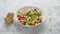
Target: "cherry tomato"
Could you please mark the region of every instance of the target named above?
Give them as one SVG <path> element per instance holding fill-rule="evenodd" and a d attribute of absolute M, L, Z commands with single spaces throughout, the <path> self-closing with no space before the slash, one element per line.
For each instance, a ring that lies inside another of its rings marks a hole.
<path fill-rule="evenodd" d="M 17 17 L 21 17 L 21 15 L 17 15 Z"/>
<path fill-rule="evenodd" d="M 19 20 L 21 20 L 20 16 L 18 19 Z"/>
<path fill-rule="evenodd" d="M 25 16 L 21 15 L 17 15 L 18 18 L 25 18 Z"/>
<path fill-rule="evenodd" d="M 21 16 L 21 18 L 25 18 L 25 16 Z"/>
<path fill-rule="evenodd" d="M 40 17 L 37 18 L 38 21 L 42 21 L 42 18 Z"/>
<path fill-rule="evenodd" d="M 25 21 L 21 19 L 22 20 L 19 20 L 20 23 L 24 25 L 27 23 Z"/>

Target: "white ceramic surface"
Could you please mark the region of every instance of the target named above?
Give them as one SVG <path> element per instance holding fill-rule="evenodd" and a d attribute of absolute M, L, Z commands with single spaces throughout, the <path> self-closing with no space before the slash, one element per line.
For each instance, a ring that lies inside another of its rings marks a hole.
<path fill-rule="evenodd" d="M 0 34 L 60 34 L 60 0 L 0 0 Z M 25 6 L 35 6 L 41 8 L 43 11 L 45 19 L 44 24 L 41 24 L 39 27 L 30 29 L 29 27 L 29 29 L 22 27 L 16 23 L 15 19 L 14 22 L 12 25 L 6 25 L 4 22 L 4 18 L 8 12 L 14 12 L 14 15 L 18 9 L 22 7 L 24 7 Z M 48 21 L 49 23 L 48 18 L 49 16 L 52 17 L 51 21 L 52 19 L 51 23 L 52 25 L 52 29 L 53 30 L 49 31 L 48 26 Z"/>

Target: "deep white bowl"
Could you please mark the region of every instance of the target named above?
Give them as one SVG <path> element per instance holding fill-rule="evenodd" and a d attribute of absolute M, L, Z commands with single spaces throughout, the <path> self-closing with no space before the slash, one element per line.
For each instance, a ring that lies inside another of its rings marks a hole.
<path fill-rule="evenodd" d="M 42 18 L 42 23 L 37 24 L 39 25 L 34 26 L 30 26 L 29 28 L 32 27 L 36 27 L 42 24 L 43 24 L 43 23 L 45 19 L 43 16 L 44 16 L 44 13 L 43 12 L 40 8 L 31 6 L 25 6 L 27 7 L 23 7 L 18 10 L 20 10 L 28 8 L 37 9 L 41 11 L 42 12 L 42 16 L 43 20 Z M 18 22 L 18 19 L 17 19 L 16 20 L 18 24 L 19 24 L 23 27 L 29 27 Z M 17 18 L 17 14 L 16 15 L 16 19 Z"/>

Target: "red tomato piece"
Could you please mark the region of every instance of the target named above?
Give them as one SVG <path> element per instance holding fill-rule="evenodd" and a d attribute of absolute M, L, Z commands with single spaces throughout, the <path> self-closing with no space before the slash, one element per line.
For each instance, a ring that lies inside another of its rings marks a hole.
<path fill-rule="evenodd" d="M 21 20 L 21 18 L 18 18 L 18 20 Z"/>
<path fill-rule="evenodd" d="M 20 23 L 24 25 L 27 23 L 25 21 L 21 19 L 22 20 L 19 20 Z"/>
<path fill-rule="evenodd" d="M 38 21 L 42 21 L 42 18 L 38 17 L 37 19 Z"/>
<path fill-rule="evenodd" d="M 21 15 L 17 15 L 17 17 L 21 17 Z"/>
<path fill-rule="evenodd" d="M 26 18 L 23 16 L 21 16 L 21 18 Z"/>

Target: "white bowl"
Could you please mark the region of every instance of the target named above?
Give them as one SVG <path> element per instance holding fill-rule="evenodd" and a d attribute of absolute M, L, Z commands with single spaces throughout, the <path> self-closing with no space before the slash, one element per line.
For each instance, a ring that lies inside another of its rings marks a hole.
<path fill-rule="evenodd" d="M 35 26 L 29 26 L 32 27 L 36 27 L 42 24 L 43 24 L 43 23 L 45 19 L 43 16 L 44 16 L 43 11 L 39 8 L 31 6 L 25 6 L 27 7 L 23 7 L 18 10 L 27 9 L 25 8 L 29 9 L 27 8 L 37 9 L 41 11 L 42 13 L 42 19 L 43 17 L 42 23 L 39 24 Z M 16 20 L 18 24 L 19 24 L 23 27 L 29 27 L 27 26 L 22 24 L 18 22 L 18 21 L 16 18 Z M 17 14 L 16 13 L 16 17 L 17 18 Z"/>

